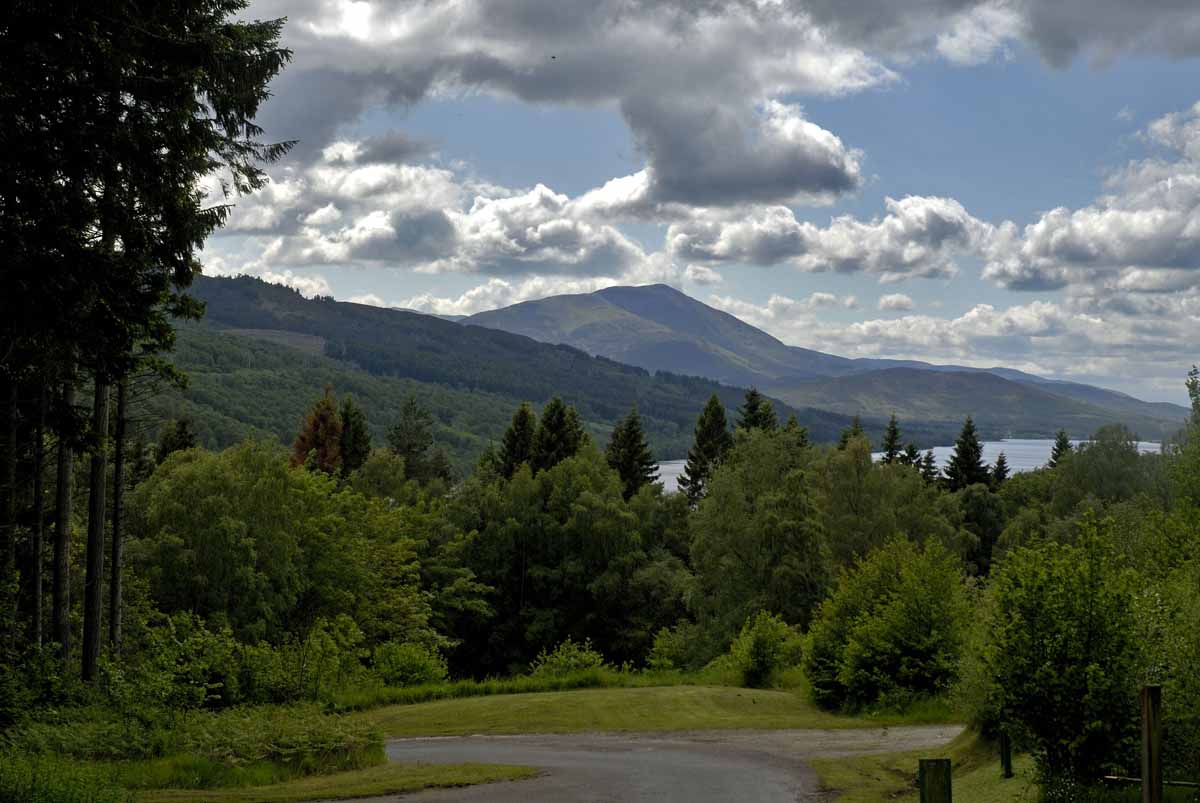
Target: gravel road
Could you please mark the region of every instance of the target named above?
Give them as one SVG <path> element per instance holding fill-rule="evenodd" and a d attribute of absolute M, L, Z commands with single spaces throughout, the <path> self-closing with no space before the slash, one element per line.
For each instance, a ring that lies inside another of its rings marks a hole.
<path fill-rule="evenodd" d="M 682 803 L 723 803 L 727 801 L 825 801 L 831 799 L 804 760 L 810 758 L 938 748 L 962 731 L 959 726 L 919 726 L 872 729 L 751 731 L 713 731 L 664 734 L 590 734 L 451 737 L 391 740 L 386 747 L 391 761 L 442 763 L 477 762 L 517 764 L 542 768 L 544 774 L 532 780 L 489 784 L 459 789 L 431 790 L 408 796 L 375 798 L 357 803 L 388 803 L 392 801 L 487 801 L 491 803 L 529 803 L 533 801 L 678 801 Z"/>

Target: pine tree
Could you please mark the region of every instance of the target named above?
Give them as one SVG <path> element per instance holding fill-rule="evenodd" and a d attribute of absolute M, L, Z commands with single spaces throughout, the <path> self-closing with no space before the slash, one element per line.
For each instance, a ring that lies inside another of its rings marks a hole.
<path fill-rule="evenodd" d="M 994 488 L 999 488 L 1002 483 L 1009 477 L 1010 472 L 1005 453 L 1001 452 L 998 456 L 991 472 L 991 483 Z"/>
<path fill-rule="evenodd" d="M 922 458 L 921 454 L 913 442 L 909 442 L 899 457 L 899 462 L 904 465 L 910 466 L 921 467 Z"/>
<path fill-rule="evenodd" d="M 861 424 L 860 416 L 856 415 L 852 419 L 851 426 L 843 430 L 839 439 L 838 450 L 845 450 L 851 439 L 858 438 L 866 439 L 866 434 Z"/>
<path fill-rule="evenodd" d="M 436 478 L 449 479 L 446 462 L 443 458 L 435 462 L 431 453 L 434 443 L 434 420 L 432 414 L 420 404 L 414 396 L 408 396 L 402 404 L 397 423 L 388 431 L 387 438 L 389 448 L 405 461 L 405 477 L 424 483 Z"/>
<path fill-rule="evenodd" d="M 563 460 L 574 456 L 587 441 L 587 435 L 574 407 L 565 404 L 559 397 L 555 396 L 544 408 L 533 439 L 531 454 L 531 466 L 535 472 L 547 470 Z"/>
<path fill-rule="evenodd" d="M 1055 468 L 1061 463 L 1063 459 L 1073 452 L 1073 448 L 1068 435 L 1065 430 L 1060 429 L 1056 435 L 1055 441 L 1048 464 L 1048 468 Z"/>
<path fill-rule="evenodd" d="M 528 403 L 522 403 L 514 414 L 511 422 L 503 437 L 498 456 L 498 467 L 501 474 L 507 479 L 511 479 L 521 465 L 530 463 L 537 424 L 537 419 Z"/>
<path fill-rule="evenodd" d="M 293 445 L 292 466 L 303 466 L 330 474 L 336 473 L 341 465 L 341 443 L 342 425 L 330 388 L 326 387 L 323 397 L 316 402 L 309 412 Z"/>
<path fill-rule="evenodd" d="M 949 490 L 957 491 L 974 484 L 987 483 L 989 479 L 989 472 L 982 459 L 982 447 L 972 418 L 968 416 L 956 441 L 953 454 L 948 463 L 945 473 Z"/>
<path fill-rule="evenodd" d="M 361 467 L 370 455 L 371 447 L 371 440 L 366 416 L 362 408 L 357 405 L 351 396 L 347 395 L 341 402 L 339 413 L 342 424 L 340 447 L 342 476 L 347 476 Z"/>
<path fill-rule="evenodd" d="M 642 486 L 658 481 L 658 470 L 657 463 L 647 443 L 644 431 L 635 405 L 627 417 L 618 422 L 614 429 L 606 451 L 607 464 L 618 473 L 621 479 L 624 499 L 628 500 L 637 493 Z"/>
<path fill-rule="evenodd" d="M 807 448 L 810 444 L 809 435 L 807 427 L 800 425 L 795 415 L 791 413 L 784 428 L 784 431 L 797 437 L 798 444 L 802 448 Z"/>
<path fill-rule="evenodd" d="M 693 445 L 689 450 L 685 468 L 678 481 L 679 488 L 683 491 L 692 505 L 696 505 L 704 495 L 713 470 L 732 445 L 732 437 L 729 431 L 724 408 L 718 396 L 713 393 L 698 419 L 695 429 Z"/>
<path fill-rule="evenodd" d="M 890 418 L 884 437 L 882 445 L 883 453 L 882 462 L 889 464 L 894 463 L 901 459 L 902 452 L 901 439 L 901 435 L 896 415 L 893 413 Z"/>
<path fill-rule="evenodd" d="M 934 454 L 932 448 L 924 454 L 922 459 L 918 461 L 922 477 L 926 483 L 931 485 L 937 483 L 939 476 L 939 472 Z"/>
<path fill-rule="evenodd" d="M 772 403 L 758 391 L 755 387 L 751 387 L 745 394 L 744 402 L 739 411 L 738 429 L 759 429 L 767 431 L 775 430 L 778 426 L 777 419 Z"/>
<path fill-rule="evenodd" d="M 155 462 L 160 464 L 173 452 L 194 448 L 197 444 L 197 437 L 188 418 L 176 420 L 165 425 L 160 435 L 155 453 Z"/>

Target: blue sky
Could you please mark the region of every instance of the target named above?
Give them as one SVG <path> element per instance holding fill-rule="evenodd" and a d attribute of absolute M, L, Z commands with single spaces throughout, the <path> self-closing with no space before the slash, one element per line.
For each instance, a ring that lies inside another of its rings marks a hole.
<path fill-rule="evenodd" d="M 210 240 L 205 253 L 208 272 L 255 274 L 347 300 L 460 315 L 559 292 L 585 292 L 616 283 L 668 282 L 789 342 L 850 356 L 889 356 L 1018 368 L 1114 387 L 1146 398 L 1178 400 L 1200 328 L 1200 109 L 1196 87 L 1200 11 L 1171 0 L 1147 3 L 1134 17 L 1120 0 L 1065 0 L 1051 8 L 1029 0 L 915 0 L 899 15 L 891 4 L 744 0 L 723 4 L 629 0 L 428 0 L 419 3 L 317 1 L 252 4 L 252 16 L 289 16 L 285 39 L 297 54 L 261 115 L 268 137 L 301 139 L 294 153 L 272 169 L 273 184 L 255 197 L 239 199 L 228 229 Z"/>

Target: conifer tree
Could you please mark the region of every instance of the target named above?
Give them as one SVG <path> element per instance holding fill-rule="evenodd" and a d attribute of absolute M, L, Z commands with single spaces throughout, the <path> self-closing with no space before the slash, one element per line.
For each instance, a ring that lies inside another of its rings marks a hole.
<path fill-rule="evenodd" d="M 534 440 L 537 424 L 537 419 L 528 403 L 522 403 L 514 414 L 511 422 L 504 434 L 498 456 L 498 465 L 500 473 L 507 479 L 511 479 L 521 465 L 531 462 Z"/>
<path fill-rule="evenodd" d="M 798 441 L 801 448 L 806 448 L 810 445 L 808 429 L 804 426 L 800 425 L 795 415 L 791 413 L 784 428 L 784 431 L 797 436 Z"/>
<path fill-rule="evenodd" d="M 913 442 L 909 442 L 899 457 L 899 462 L 904 465 L 913 466 L 919 468 L 921 467 L 922 458 L 921 454 Z"/>
<path fill-rule="evenodd" d="M 618 422 L 614 429 L 606 451 L 607 464 L 618 473 L 621 479 L 624 499 L 628 500 L 637 493 L 642 486 L 658 481 L 658 470 L 657 463 L 647 443 L 644 431 L 635 405 L 627 417 Z"/>
<path fill-rule="evenodd" d="M 1073 448 L 1068 435 L 1065 430 L 1060 429 L 1056 435 L 1055 443 L 1054 443 L 1048 465 L 1051 469 L 1057 467 L 1063 459 L 1073 452 Z"/>
<path fill-rule="evenodd" d="M 924 455 L 922 459 L 918 461 L 922 476 L 927 484 L 935 484 L 939 478 L 939 472 L 933 450 L 929 449 Z"/>
<path fill-rule="evenodd" d="M 361 467 L 370 455 L 371 441 L 366 414 L 348 394 L 342 401 L 339 411 L 342 427 L 340 446 L 342 476 L 347 476 Z"/>
<path fill-rule="evenodd" d="M 852 419 L 851 426 L 843 430 L 839 439 L 838 450 L 845 450 L 851 440 L 855 438 L 861 438 L 866 439 L 866 433 L 862 426 L 860 417 L 856 414 Z"/>
<path fill-rule="evenodd" d="M 777 419 L 772 403 L 761 394 L 755 387 L 751 387 L 745 394 L 744 402 L 739 411 L 738 429 L 759 429 L 767 431 L 775 430 L 778 426 Z"/>
<path fill-rule="evenodd" d="M 405 477 L 423 484 L 436 479 L 450 480 L 452 474 L 448 458 L 440 448 L 434 449 L 434 420 L 432 414 L 410 394 L 402 404 L 398 421 L 387 433 L 388 447 L 405 462 Z"/>
<path fill-rule="evenodd" d="M 896 415 L 893 413 L 890 418 L 884 437 L 882 445 L 883 453 L 882 462 L 889 464 L 895 463 L 901 459 L 902 452 L 901 439 L 901 435 Z"/>
<path fill-rule="evenodd" d="M 998 456 L 991 472 L 991 483 L 994 489 L 998 489 L 1009 476 L 1010 472 L 1005 453 L 1001 452 Z"/>
<path fill-rule="evenodd" d="M 291 463 L 295 466 L 303 466 L 329 474 L 337 473 L 341 465 L 341 446 L 342 424 L 330 389 L 327 385 L 323 396 L 311 408 L 293 445 Z"/>
<path fill-rule="evenodd" d="M 555 396 L 544 408 L 533 439 L 531 454 L 531 466 L 535 472 L 547 470 L 563 460 L 574 456 L 587 441 L 587 435 L 574 407 L 565 404 L 559 397 Z"/>
<path fill-rule="evenodd" d="M 173 452 L 194 448 L 197 444 L 197 437 L 189 419 L 183 418 L 169 423 L 165 426 L 160 434 L 155 453 L 155 462 L 160 464 Z"/>
<path fill-rule="evenodd" d="M 717 395 L 713 393 L 699 417 L 695 428 L 694 441 L 689 451 L 685 468 L 678 481 L 678 485 L 693 506 L 697 504 L 704 495 L 713 470 L 732 445 L 733 440 L 728 428 L 724 407 Z"/>
<path fill-rule="evenodd" d="M 987 483 L 990 478 L 988 470 L 982 459 L 982 447 L 972 418 L 968 416 L 956 441 L 953 453 L 946 468 L 945 473 L 949 490 L 957 491 L 977 483 Z"/>

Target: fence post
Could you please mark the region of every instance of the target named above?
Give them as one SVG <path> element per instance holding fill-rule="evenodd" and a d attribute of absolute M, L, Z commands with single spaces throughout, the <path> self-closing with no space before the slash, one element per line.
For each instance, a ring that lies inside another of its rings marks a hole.
<path fill-rule="evenodd" d="M 1140 696 L 1142 719 L 1142 765 L 1141 769 L 1142 787 L 1142 803 L 1163 803 L 1162 734 L 1161 697 L 1161 686 L 1143 686 Z"/>
<path fill-rule="evenodd" d="M 952 803 L 951 759 L 919 759 L 919 768 L 920 803 Z"/>
<path fill-rule="evenodd" d="M 1013 777 L 1011 739 L 1007 729 L 1002 729 L 1000 735 L 1000 746 L 1002 774 L 1003 778 L 1008 779 Z"/>

